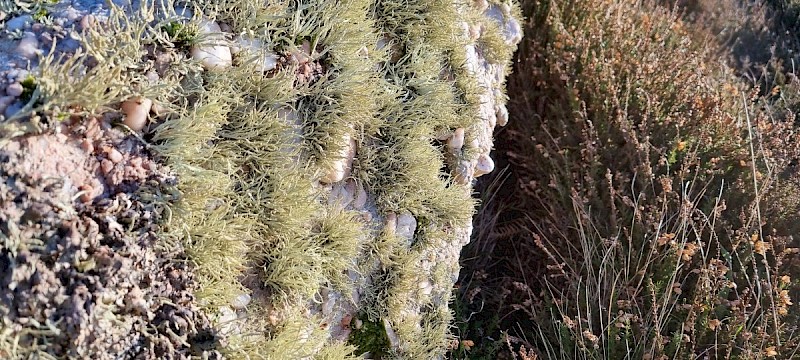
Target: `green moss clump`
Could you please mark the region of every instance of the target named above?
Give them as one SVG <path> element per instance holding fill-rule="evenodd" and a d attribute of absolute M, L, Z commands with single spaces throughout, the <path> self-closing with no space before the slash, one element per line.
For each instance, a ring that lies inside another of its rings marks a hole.
<path fill-rule="evenodd" d="M 37 88 L 37 82 L 35 78 L 31 75 L 27 76 L 21 83 L 23 90 L 22 94 L 20 96 L 21 100 L 26 103 L 30 101 L 34 93 Z"/>
<path fill-rule="evenodd" d="M 170 41 L 178 47 L 190 46 L 195 40 L 197 36 L 197 30 L 182 23 L 177 21 L 171 21 L 161 25 L 161 30 L 165 32 L 169 37 Z"/>
<path fill-rule="evenodd" d="M 356 354 L 361 355 L 369 352 L 373 358 L 379 359 L 388 355 L 391 345 L 385 328 L 382 323 L 375 321 L 371 321 L 364 316 L 353 320 L 351 324 L 361 320 L 362 323 L 359 329 L 353 328 L 349 336 L 348 342 L 357 348 Z"/>

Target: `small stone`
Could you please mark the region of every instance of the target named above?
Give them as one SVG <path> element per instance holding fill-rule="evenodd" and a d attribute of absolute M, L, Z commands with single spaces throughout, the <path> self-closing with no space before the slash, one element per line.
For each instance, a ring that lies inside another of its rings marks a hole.
<path fill-rule="evenodd" d="M 40 52 L 39 46 L 39 42 L 35 34 L 31 32 L 26 32 L 22 39 L 20 41 L 15 51 L 21 56 L 28 59 L 34 59 Z"/>
<path fill-rule="evenodd" d="M 86 153 L 90 154 L 94 152 L 94 147 L 92 143 L 89 139 L 83 139 L 81 143 L 81 147 Z"/>
<path fill-rule="evenodd" d="M 19 83 L 16 82 L 11 84 L 6 88 L 6 94 L 10 96 L 17 97 L 18 97 L 22 94 L 24 90 L 23 86 Z"/>
<path fill-rule="evenodd" d="M 362 46 L 357 52 L 356 54 L 361 57 L 364 58 L 368 58 L 369 56 L 369 50 L 366 46 Z"/>
<path fill-rule="evenodd" d="M 20 103 L 15 101 L 11 103 L 5 108 L 4 115 L 7 119 L 12 117 L 18 113 L 23 108 L 23 104 Z"/>
<path fill-rule="evenodd" d="M 396 234 L 397 224 L 397 217 L 395 213 L 391 212 L 386 215 L 384 227 L 384 233 L 388 236 L 393 236 Z"/>
<path fill-rule="evenodd" d="M 63 14 L 68 20 L 73 22 L 77 20 L 80 15 L 76 9 L 74 9 L 71 5 L 64 10 Z"/>
<path fill-rule="evenodd" d="M 430 295 L 432 293 L 433 287 L 431 283 L 427 280 L 424 280 L 418 283 L 419 290 L 420 289 L 422 294 L 426 295 Z"/>
<path fill-rule="evenodd" d="M 11 19 L 5 23 L 6 30 L 10 32 L 14 32 L 20 30 L 22 30 L 33 21 L 32 15 L 22 15 Z"/>
<path fill-rule="evenodd" d="M 208 39 L 196 45 L 191 48 L 191 57 L 199 61 L 206 70 L 220 70 L 232 66 L 232 55 L 229 47 L 222 45 L 225 41 L 219 25 L 212 21 L 205 20 L 200 22 L 200 33 L 206 36 Z"/>
<path fill-rule="evenodd" d="M 82 185 L 79 187 L 80 193 L 81 191 L 80 199 L 82 203 L 89 203 L 92 201 L 93 195 L 92 197 L 93 190 L 92 186 L 88 185 Z"/>
<path fill-rule="evenodd" d="M 275 53 L 268 50 L 266 44 L 261 40 L 244 36 L 240 36 L 236 41 L 234 46 L 231 47 L 231 52 L 235 55 L 239 56 L 240 53 L 247 58 L 247 64 L 258 71 L 265 72 L 270 71 L 276 68 L 280 57 Z"/>
<path fill-rule="evenodd" d="M 320 180 L 323 183 L 328 184 L 338 182 L 344 179 L 349 174 L 355 154 L 356 147 L 356 143 L 350 134 L 345 134 L 342 139 L 344 144 L 338 155 L 340 156 L 333 164 L 326 175 Z"/>
<path fill-rule="evenodd" d="M 122 161 L 123 160 L 123 156 L 117 149 L 113 148 L 111 148 L 111 149 L 107 151 L 107 155 L 109 160 L 110 160 L 114 163 L 118 163 Z"/>
<path fill-rule="evenodd" d="M 40 34 L 39 38 L 44 44 L 49 45 L 47 44 L 52 44 L 53 38 L 53 36 L 48 32 L 44 32 Z"/>
<path fill-rule="evenodd" d="M 364 188 L 360 183 L 356 183 L 355 186 L 356 187 L 355 198 L 353 204 L 353 209 L 360 210 L 364 208 L 368 199 L 368 196 Z"/>
<path fill-rule="evenodd" d="M 225 306 L 221 306 L 219 312 L 218 323 L 220 327 L 220 332 L 225 335 L 234 334 L 232 333 L 238 332 L 238 328 L 237 324 L 238 317 L 235 311 L 229 307 Z"/>
<path fill-rule="evenodd" d="M 151 99 L 141 98 L 137 97 L 126 101 L 121 104 L 121 110 L 125 115 L 124 124 L 134 131 L 139 131 L 143 129 L 147 123 L 147 119 L 153 103 Z"/>
<path fill-rule="evenodd" d="M 396 233 L 397 235 L 406 239 L 410 242 L 413 241 L 414 236 L 417 226 L 417 222 L 415 217 L 409 212 L 405 212 L 397 216 L 396 225 Z"/>
<path fill-rule="evenodd" d="M 489 154 L 484 153 L 479 156 L 477 163 L 475 167 L 474 176 L 478 177 L 485 174 L 491 173 L 494 169 L 494 163 Z"/>
<path fill-rule="evenodd" d="M 473 42 L 474 41 L 478 40 L 482 34 L 481 33 L 481 28 L 480 24 L 474 24 L 470 26 L 469 27 L 469 32 L 470 38 Z"/>
<path fill-rule="evenodd" d="M 379 39 L 378 40 L 376 44 L 376 50 L 381 50 L 391 43 L 391 38 L 387 36 L 384 36 Z"/>
<path fill-rule="evenodd" d="M 248 304 L 250 303 L 251 299 L 251 295 L 247 294 L 248 293 L 244 293 L 239 295 L 231 302 L 231 307 L 236 310 L 241 310 L 245 309 Z"/>
<path fill-rule="evenodd" d="M 15 76 L 12 80 L 11 78 L 12 81 L 15 80 L 18 82 L 22 82 L 23 81 L 31 75 L 29 71 L 21 69 L 16 72 L 15 71 Z"/>
<path fill-rule="evenodd" d="M 11 96 L 3 96 L 1 97 L 0 98 L 0 114 L 5 112 L 6 108 L 13 103 L 16 99 L 15 97 Z"/>
<path fill-rule="evenodd" d="M 458 163 L 455 173 L 456 173 L 455 179 L 456 183 L 463 185 L 469 184 L 473 179 L 475 170 L 471 162 L 466 160 L 463 160 Z"/>
<path fill-rule="evenodd" d="M 464 144 L 465 136 L 465 128 L 457 128 L 453 134 L 450 138 L 447 143 L 448 147 L 452 150 L 461 150 Z"/>
<path fill-rule="evenodd" d="M 479 12 L 484 12 L 489 6 L 489 4 L 487 0 L 474 0 L 472 4 Z"/>
<path fill-rule="evenodd" d="M 125 296 L 125 305 L 127 310 L 132 310 L 140 314 L 146 314 L 149 309 L 147 302 L 144 298 L 144 294 L 139 288 L 138 286 L 134 286 Z"/>
<path fill-rule="evenodd" d="M 154 102 L 152 106 L 150 111 L 156 116 L 159 117 L 167 114 L 168 110 L 167 107 L 164 106 L 158 103 Z"/>
<path fill-rule="evenodd" d="M 398 337 L 392 328 L 390 323 L 388 319 L 384 318 L 382 320 L 387 337 L 390 343 L 390 345 L 392 349 L 396 349 L 398 348 L 400 343 Z"/>
<path fill-rule="evenodd" d="M 151 71 L 153 70 L 149 71 L 145 74 L 145 78 L 147 78 L 150 83 L 153 84 L 157 83 L 160 78 L 159 74 L 155 71 Z"/>
<path fill-rule="evenodd" d="M 337 297 L 332 294 L 329 294 L 326 298 L 322 305 L 322 315 L 327 316 L 333 313 L 336 303 Z"/>
<path fill-rule="evenodd" d="M 108 174 L 112 171 L 114 167 L 114 163 L 112 161 L 105 159 L 104 159 L 100 162 L 100 166 L 101 170 L 104 174 Z"/>
<path fill-rule="evenodd" d="M 328 205 L 342 209 L 346 208 L 353 200 L 355 189 L 348 184 L 354 181 L 350 180 L 343 184 L 339 183 L 332 185 L 328 200 Z"/>
<path fill-rule="evenodd" d="M 496 110 L 497 125 L 502 127 L 503 126 L 507 125 L 509 118 L 509 114 L 507 109 L 505 105 L 498 105 L 496 108 L 497 112 Z"/>
<path fill-rule="evenodd" d="M 114 303 L 115 303 L 118 298 L 116 293 L 112 290 L 106 289 L 100 296 L 100 302 L 106 305 L 110 305 Z"/>

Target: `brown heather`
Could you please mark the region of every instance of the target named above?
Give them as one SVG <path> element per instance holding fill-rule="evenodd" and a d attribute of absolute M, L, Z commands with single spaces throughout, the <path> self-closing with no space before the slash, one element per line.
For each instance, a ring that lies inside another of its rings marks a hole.
<path fill-rule="evenodd" d="M 666 9 L 655 4 L 620 0 L 522 1 L 527 23 L 509 87 L 511 122 L 496 134 L 498 163 L 508 167 L 482 183 L 484 208 L 476 221 L 476 237 L 465 251 L 460 291 L 454 305 L 461 346 L 451 351 L 450 358 L 591 359 L 800 359 L 797 308 L 800 255 L 795 235 L 800 229 L 800 138 L 795 125 L 800 84 L 788 64 L 792 52 L 772 50 L 758 68 L 736 52 L 746 30 L 741 19 L 733 35 L 722 30 L 735 15 L 712 13 L 705 25 L 701 11 L 726 1 L 686 4 Z M 770 14 L 760 7 L 761 22 L 769 15 L 782 30 L 791 27 L 784 19 L 798 4 L 784 3 Z"/>

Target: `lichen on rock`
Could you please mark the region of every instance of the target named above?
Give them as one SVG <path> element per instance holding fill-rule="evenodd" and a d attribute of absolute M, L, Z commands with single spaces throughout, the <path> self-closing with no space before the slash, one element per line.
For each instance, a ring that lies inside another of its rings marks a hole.
<path fill-rule="evenodd" d="M 32 236 L 20 241 L 41 257 L 67 252 L 70 264 L 20 265 L 32 257 L 4 262 L 15 288 L 0 292 L 17 310 L 2 314 L 15 335 L 31 328 L 19 311 L 27 300 L 19 285 L 37 271 L 80 282 L 85 271 L 101 271 L 105 279 L 63 295 L 89 304 L 83 318 L 63 323 L 84 330 L 56 335 L 58 350 L 83 355 L 132 351 L 146 358 L 195 356 L 242 358 L 354 358 L 368 351 L 373 358 L 440 359 L 445 352 L 451 317 L 448 306 L 461 248 L 469 239 L 475 205 L 471 188 L 474 178 L 491 171 L 492 130 L 507 121 L 503 83 L 511 53 L 519 39 L 515 8 L 510 3 L 439 0 L 413 0 L 401 3 L 383 0 L 255 2 L 241 0 L 144 1 L 121 5 L 115 2 L 82 8 L 57 1 L 52 12 L 64 15 L 74 47 L 54 45 L 51 53 L 37 47 L 59 30 L 30 17 L 6 23 L 34 35 L 37 49 L 14 54 L 15 64 L 32 64 L 31 74 L 8 74 L 0 107 L 13 115 L 0 119 L 0 155 L 21 158 L 2 174 L 12 180 L 41 172 L 29 158 L 53 162 L 61 187 L 29 186 L 58 199 L 58 207 L 32 195 L 22 208 L 0 192 L 8 225 L 2 235 L 31 230 L 35 222 L 47 220 L 55 226 L 49 247 L 37 248 Z M 93 338 L 111 314 L 127 325 L 104 334 L 135 350 L 108 348 L 102 337 Z M 61 150 L 51 158 L 32 150 L 29 141 L 60 141 Z M 65 317 L 57 311 L 37 320 L 42 325 Z M 114 267 L 119 253 L 128 261 L 124 271 Z M 20 256 L 7 245 L 2 249 L 9 260 Z M 153 327 L 153 338 L 133 334 Z M 93 226 L 110 235 L 99 241 Z M 22 188 L 2 188 L 10 195 Z"/>

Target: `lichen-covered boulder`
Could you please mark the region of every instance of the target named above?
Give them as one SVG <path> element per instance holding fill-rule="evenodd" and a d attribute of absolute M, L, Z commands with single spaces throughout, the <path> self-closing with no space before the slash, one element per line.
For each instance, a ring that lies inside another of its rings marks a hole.
<path fill-rule="evenodd" d="M 504 81 L 520 33 L 516 6 L 508 1 L 414 0 L 399 2 L 380 0 L 306 1 L 285 2 L 229 0 L 88 2 L 45 2 L 32 9 L 13 6 L 0 12 L 2 31 L 0 60 L 0 156 L 3 181 L 0 185 L 1 233 L 0 348 L 1 358 L 25 358 L 40 350 L 58 356 L 105 358 L 204 358 L 340 359 L 357 357 L 420 359 L 442 358 L 449 344 L 450 296 L 459 271 L 459 252 L 470 239 L 475 202 L 471 197 L 473 179 L 494 169 L 491 157 L 493 129 L 508 122 Z"/>

